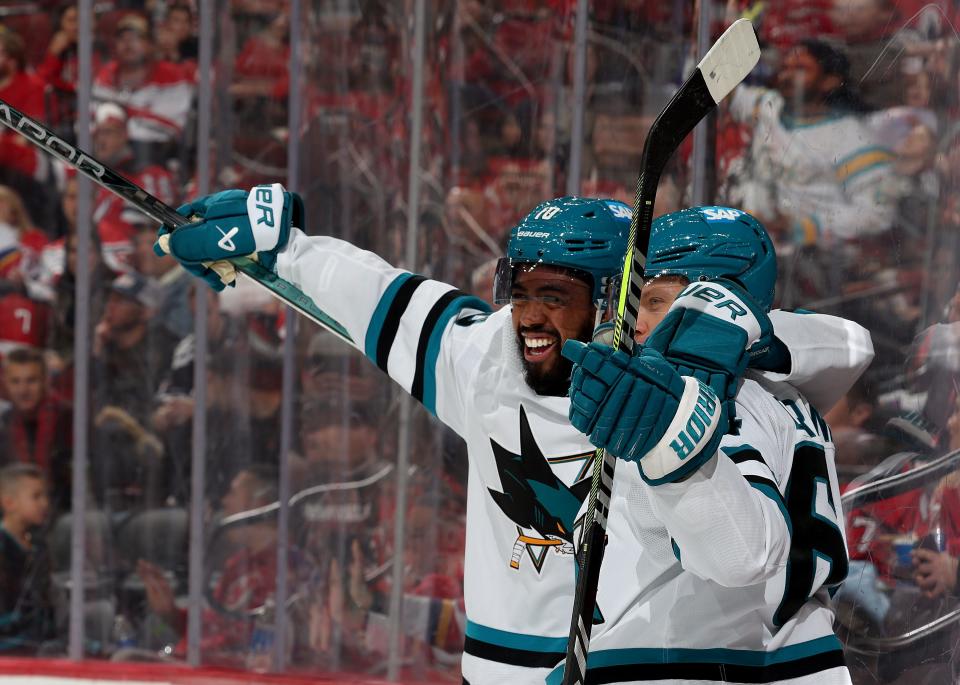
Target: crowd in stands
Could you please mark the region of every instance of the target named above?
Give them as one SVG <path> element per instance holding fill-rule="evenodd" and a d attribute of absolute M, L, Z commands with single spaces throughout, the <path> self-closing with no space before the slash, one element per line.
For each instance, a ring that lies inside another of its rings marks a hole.
<path fill-rule="evenodd" d="M 905 0 L 732 0 L 712 3 L 715 33 L 739 15 L 753 18 L 764 49 L 761 64 L 719 109 L 707 188 L 717 203 L 741 207 L 758 216 L 774 236 L 780 261 L 779 305 L 842 314 L 871 329 L 878 358 L 862 382 L 828 413 L 844 481 L 862 478 L 898 449 L 932 458 L 959 447 L 960 243 L 957 11 L 952 3 Z M 195 315 L 202 307 L 207 321 L 205 492 L 211 522 L 276 500 L 276 464 L 281 451 L 285 312 L 245 284 L 198 304 L 193 281 L 170 259 L 153 255 L 155 223 L 102 187 L 90 190 L 90 330 L 76 329 L 79 179 L 6 128 L 0 132 L 0 467 L 4 561 L 0 573 L 0 616 L 19 611 L 24 641 L 0 636 L 0 649 L 52 653 L 64 647 L 64 616 L 50 614 L 50 594 L 64 591 L 62 557 L 31 529 L 54 533 L 71 510 L 74 398 L 89 408 L 89 508 L 104 513 L 108 539 L 145 512 L 184 510 L 190 502 L 195 409 Z M 232 0 L 218 4 L 214 43 L 211 189 L 286 180 L 289 99 L 296 94 L 302 107 L 300 186 L 313 232 L 345 237 L 398 263 L 490 298 L 493 267 L 512 224 L 543 198 L 564 194 L 568 180 L 574 103 L 574 0 L 429 1 L 421 156 L 423 192 L 417 263 L 405 265 L 411 93 L 410 40 L 404 4 L 373 0 L 310 3 L 303 17 L 290 17 L 288 2 Z M 457 678 L 466 467 L 462 447 L 424 415 L 415 413 L 404 555 L 394 551 L 398 394 L 361 354 L 305 324 L 298 331 L 290 461 L 297 500 L 291 541 L 292 663 L 306 669 L 378 671 L 386 660 L 391 567 L 402 562 L 407 579 L 401 629 L 410 666 L 421 676 Z M 91 127 L 94 155 L 172 207 L 197 194 L 198 18 L 195 0 L 106 0 L 95 7 Z M 580 193 L 631 202 L 645 133 L 694 60 L 695 3 L 591 1 Z M 18 9 L 0 8 L 0 99 L 75 142 L 79 67 L 77 3 L 37 0 Z M 255 611 L 269 605 L 275 573 L 276 521 L 257 519 L 228 528 L 207 563 L 217 567 L 203 643 L 206 661 L 257 668 Z M 185 563 L 113 558 L 101 549 L 97 558 L 119 572 L 107 596 L 134 620 L 138 648 L 116 652 L 134 658 L 182 656 Z M 667 213 L 692 201 L 691 144 L 687 141 L 661 179 L 656 212 Z M 955 594 L 956 563 L 918 550 L 919 587 Z M 74 387 L 74 344 L 79 335 L 90 341 L 90 387 Z M 289 82 L 290 25 L 302 25 L 301 82 Z M 862 552 L 888 577 L 887 548 Z M 102 645 L 88 644 L 90 654 L 109 655 L 117 645 L 108 628 Z M 26 503 L 27 488 L 49 491 L 49 502 Z M 893 535 L 914 522 L 884 520 Z"/>

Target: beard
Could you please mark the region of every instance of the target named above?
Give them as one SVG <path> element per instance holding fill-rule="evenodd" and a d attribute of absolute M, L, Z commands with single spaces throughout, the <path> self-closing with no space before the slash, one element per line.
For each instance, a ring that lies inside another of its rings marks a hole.
<path fill-rule="evenodd" d="M 573 363 L 558 353 L 556 359 L 556 363 L 549 365 L 528 362 L 524 355 L 524 341 L 521 332 L 535 332 L 539 331 L 548 332 L 560 339 L 559 333 L 544 326 L 522 328 L 516 332 L 516 342 L 525 382 L 536 394 L 544 396 L 568 396 Z M 571 338 L 583 342 L 589 342 L 592 336 L 593 326 L 592 317 L 586 321 L 581 329 Z"/>

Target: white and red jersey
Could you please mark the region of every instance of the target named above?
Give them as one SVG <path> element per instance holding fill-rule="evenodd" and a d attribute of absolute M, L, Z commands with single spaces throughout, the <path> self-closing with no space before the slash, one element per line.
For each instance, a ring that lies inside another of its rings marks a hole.
<path fill-rule="evenodd" d="M 147 78 L 141 86 L 131 90 L 121 88 L 118 84 L 118 63 L 110 60 L 96 75 L 92 93 L 95 105 L 101 102 L 114 102 L 124 107 L 128 116 L 128 132 L 131 140 L 144 143 L 166 142 L 180 137 L 186 124 L 194 89 L 194 85 L 189 75 L 179 66 L 171 62 L 161 61 L 154 62 Z"/>
<path fill-rule="evenodd" d="M 676 487 L 650 494 L 634 465 L 621 464 L 613 487 L 608 544 L 597 598 L 607 623 L 599 627 L 590 664 L 606 682 L 628 682 L 649 669 L 696 684 L 728 669 L 759 682 L 797 678 L 790 683 L 849 683 L 823 584 L 833 584 L 846 559 L 841 530 L 831 527 L 837 567 L 808 563 L 819 549 L 799 521 L 840 520 L 830 438 L 807 400 L 822 407 L 831 407 L 858 377 L 873 355 L 868 333 L 852 322 L 829 316 L 771 313 L 774 330 L 791 351 L 791 373 L 762 375 L 750 381 L 743 405 L 745 431 L 689 483 L 700 515 L 683 523 L 691 507 L 675 506 L 671 516 L 662 498 L 677 497 Z M 487 304 L 452 287 L 390 266 L 377 256 L 331 237 L 308 236 L 295 227 L 277 261 L 278 274 L 298 287 L 347 329 L 356 347 L 466 441 L 469 464 L 465 554 L 463 679 L 470 683 L 540 683 L 564 657 L 575 588 L 574 540 L 579 533 L 580 509 L 588 493 L 595 449 L 568 421 L 569 398 L 537 395 L 525 381 L 508 306 L 490 315 Z M 697 531 L 705 516 L 743 523 L 750 536 L 737 540 L 734 525 L 722 537 Z M 660 622 L 655 611 L 668 611 L 669 631 L 656 629 Z M 738 576 L 738 558 L 753 564 Z M 797 573 L 786 579 L 787 566 L 796 560 Z M 641 554 L 663 571 L 637 562 Z M 748 587 L 722 587 L 727 579 Z M 669 610 L 682 599 L 683 611 Z"/>
<path fill-rule="evenodd" d="M 103 260 L 108 268 L 116 272 L 125 272 L 131 269 L 130 261 L 133 250 L 134 223 L 141 213 L 114 193 L 101 187 L 98 191 L 93 212 L 93 217 L 101 244 Z M 169 170 L 157 165 L 149 165 L 135 172 L 120 171 L 129 180 L 168 205 L 174 205 L 176 198 L 174 177 Z"/>

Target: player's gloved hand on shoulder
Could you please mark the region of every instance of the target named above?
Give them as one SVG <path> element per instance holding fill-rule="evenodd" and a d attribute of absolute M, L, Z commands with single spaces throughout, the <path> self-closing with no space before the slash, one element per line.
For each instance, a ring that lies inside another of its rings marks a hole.
<path fill-rule="evenodd" d="M 715 454 L 727 427 L 725 408 L 711 388 L 694 378 L 681 376 L 673 365 L 654 349 L 641 347 L 634 356 L 599 343 L 586 344 L 568 339 L 561 353 L 575 364 L 571 378 L 569 418 L 572 424 L 587 436 L 594 445 L 608 450 L 621 459 L 638 462 L 643 479 L 653 485 L 676 481 L 690 474 Z"/>
<path fill-rule="evenodd" d="M 259 185 L 248 191 L 228 190 L 202 197 L 178 208 L 177 212 L 195 221 L 175 230 L 165 225 L 160 228 L 154 250 L 157 255 L 171 254 L 192 274 L 204 279 L 213 289 L 220 290 L 235 282 L 236 269 L 228 260 L 238 257 L 253 255 L 268 269 L 274 269 L 277 252 L 286 246 L 291 225 L 302 225 L 303 202 L 297 194 L 285 191 L 281 184 Z"/>
<path fill-rule="evenodd" d="M 664 319 L 656 326 L 644 344 L 645 348 L 657 350 L 676 367 L 681 375 L 694 377 L 709 386 L 726 405 L 728 419 L 732 425 L 735 418 L 734 402 L 742 375 L 753 357 L 767 355 L 774 344 L 772 325 L 765 311 L 742 286 L 726 278 L 692 283 L 684 289 L 672 304 Z"/>

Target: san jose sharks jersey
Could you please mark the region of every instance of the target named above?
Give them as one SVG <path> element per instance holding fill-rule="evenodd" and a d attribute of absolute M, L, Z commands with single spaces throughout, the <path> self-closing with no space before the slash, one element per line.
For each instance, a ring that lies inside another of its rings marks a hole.
<path fill-rule="evenodd" d="M 564 656 L 574 591 L 574 552 L 592 468 L 594 448 L 568 421 L 568 398 L 538 396 L 526 385 L 508 307 L 492 314 L 487 304 L 452 287 L 393 267 L 375 255 L 330 237 L 310 237 L 293 228 L 287 245 L 278 256 L 277 273 L 296 285 L 346 328 L 356 347 L 467 442 L 469 463 L 464 587 L 465 639 L 462 672 L 467 683 L 542 683 Z M 845 392 L 866 365 L 872 352 L 866 332 L 854 324 L 833 317 L 776 313 L 772 315 L 775 330 L 791 351 L 792 373 L 779 378 L 783 383 L 816 384 L 823 401 L 832 404 Z M 646 535 L 647 522 L 636 509 L 635 494 L 642 483 L 635 469 L 621 468 L 615 485 L 605 569 L 618 569 L 631 584 L 653 585 L 654 578 L 640 579 L 636 571 L 652 572 L 654 558 L 671 574 L 674 542 L 682 550 L 690 544 L 685 533 Z M 760 512 L 771 517 L 774 511 L 748 497 L 750 505 L 712 492 L 715 508 L 746 517 Z M 628 613 L 619 594 L 600 602 L 601 616 L 612 636 Z M 719 650 L 741 648 L 747 638 L 716 633 L 711 646 Z M 751 647 L 763 651 L 763 626 L 752 627 Z M 748 493 L 773 502 L 769 494 L 748 486 Z M 731 456 L 722 462 L 739 474 Z M 830 368 L 826 384 L 816 372 Z M 829 620 L 817 637 L 829 637 Z M 651 512 L 655 502 L 645 495 L 644 504 Z M 691 564 L 698 553 L 688 548 Z M 778 473 L 767 479 L 777 484 Z"/>
<path fill-rule="evenodd" d="M 686 481 L 652 487 L 636 476 L 637 465 L 624 462 L 616 473 L 609 522 L 630 530 L 611 532 L 605 559 L 616 560 L 602 565 L 597 600 L 607 619 L 595 627 L 587 662 L 587 683 L 801 683 L 837 685 L 850 683 L 840 642 L 833 632 L 829 590 L 838 586 L 847 575 L 847 551 L 830 430 L 815 408 L 790 385 L 754 376 L 743 381 L 735 402 L 740 432 L 724 436 L 717 454 Z M 563 672 L 559 667 L 547 678 L 550 685 L 558 685 Z M 633 540 L 628 563 L 622 563 L 624 542 Z"/>

